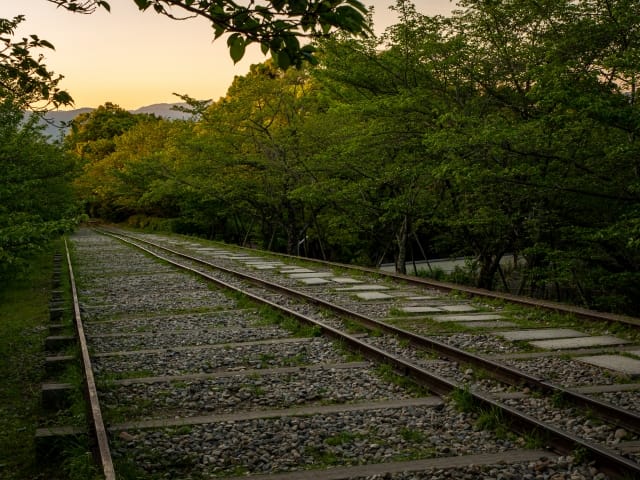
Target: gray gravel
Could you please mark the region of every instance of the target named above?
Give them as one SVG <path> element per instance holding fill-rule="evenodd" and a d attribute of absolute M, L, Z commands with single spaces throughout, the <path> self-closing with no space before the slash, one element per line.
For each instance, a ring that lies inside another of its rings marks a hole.
<path fill-rule="evenodd" d="M 302 468 L 320 468 L 332 465 L 354 465 L 383 462 L 395 459 L 426 458 L 505 451 L 515 446 L 509 440 L 496 440 L 490 432 L 474 430 L 472 417 L 447 407 L 445 416 L 441 409 L 415 407 L 398 409 L 386 409 L 361 412 L 217 423 L 184 428 L 149 431 L 129 431 L 116 444 L 114 454 L 115 458 L 124 455 L 134 460 L 147 473 L 164 472 L 179 478 L 192 478 L 205 471 L 219 475 L 269 473 L 298 470 Z"/>
<path fill-rule="evenodd" d="M 410 394 L 398 386 L 381 380 L 372 369 L 358 368 L 333 368 L 326 367 L 317 369 L 303 369 L 296 372 L 261 375 L 237 375 L 206 380 L 194 380 L 169 383 L 139 384 L 114 386 L 101 393 L 101 398 L 107 407 L 117 406 L 119 413 L 126 416 L 126 420 L 170 417 L 175 418 L 211 414 L 222 414 L 254 410 L 316 405 L 338 404 L 355 402 L 410 398 Z"/>
<path fill-rule="evenodd" d="M 596 396 L 607 402 L 635 412 L 640 413 L 640 390 L 635 390 L 637 391 L 613 392 L 603 393 Z"/>
<path fill-rule="evenodd" d="M 422 472 L 412 473 L 402 473 L 390 475 L 380 475 L 364 477 L 355 477 L 350 480 L 444 480 L 448 479 L 457 480 L 597 480 L 606 480 L 608 477 L 591 466 L 576 462 L 574 458 L 569 456 L 564 456 L 557 459 L 542 459 L 535 462 L 519 463 L 508 465 L 504 464 L 488 465 L 474 465 L 463 468 L 447 469 L 430 469 Z"/>
<path fill-rule="evenodd" d="M 539 357 L 535 358 L 522 360 L 517 360 L 509 359 L 504 362 L 535 376 L 568 387 L 594 385 L 611 385 L 616 383 L 616 380 L 607 369 L 602 368 L 574 360 L 560 357 Z"/>
<path fill-rule="evenodd" d="M 183 346 L 217 345 L 237 341 L 237 329 L 213 329 L 211 330 L 172 331 L 158 332 L 147 332 L 129 335 L 88 337 L 88 343 L 96 353 L 125 351 L 130 350 L 148 349 L 171 348 Z M 243 329 L 243 341 L 251 341 L 283 338 L 289 334 L 281 328 L 276 326 L 263 326 Z"/>
<path fill-rule="evenodd" d="M 94 351 L 141 350 L 140 354 L 95 357 L 94 366 L 109 418 L 169 418 L 245 411 L 407 397 L 412 395 L 399 387 L 382 381 L 368 369 L 305 369 L 292 373 L 242 374 L 241 370 L 346 362 L 345 355 L 328 340 L 318 338 L 283 342 L 263 342 L 290 336 L 279 327 L 257 325 L 254 313 L 230 313 L 237 303 L 221 292 L 110 239 L 89 234 L 74 237 L 80 261 L 78 268 L 84 317 L 100 321 L 87 326 Z M 206 478 L 212 476 L 295 471 L 299 469 L 374 463 L 395 460 L 500 452 L 522 447 L 524 441 L 514 436 L 503 439 L 475 427 L 476 415 L 458 412 L 450 403 L 440 408 L 416 407 L 238 421 L 222 421 L 204 425 L 120 432 L 114 442 L 114 458 L 126 460 L 144 472 L 139 478 Z M 383 477 L 400 479 L 474 478 L 492 479 L 604 479 L 585 464 L 574 465 L 571 458 L 555 462 L 540 462 L 533 464 L 484 466 Z M 484 391 L 501 392 L 509 388 L 481 377 L 481 372 L 411 350 L 391 336 L 371 336 L 365 340 L 418 363 L 442 376 Z M 530 398 L 512 403 L 527 411 L 542 415 L 599 442 L 614 446 L 622 437 L 619 431 L 593 424 L 589 421 Z M 516 346 L 493 336 L 462 333 L 437 337 L 441 341 L 478 352 L 495 354 L 518 351 Z M 538 376 L 557 375 L 581 385 L 599 369 L 574 362 L 553 363 L 517 362 L 517 367 L 534 370 Z M 357 302 L 351 295 L 334 292 L 327 293 L 369 316 L 382 318 L 403 302 L 400 296 L 429 294 L 421 290 L 404 288 L 391 291 L 399 297 L 386 302 Z M 201 380 L 117 386 L 109 381 L 126 375 L 149 376 L 220 372 L 224 370 L 238 371 L 237 375 Z M 287 302 L 317 319 L 325 316 L 315 308 Z M 185 247 L 196 248 L 195 242 L 184 242 Z M 442 302 L 453 303 L 447 296 L 441 296 Z M 237 260 L 220 260 L 238 266 Z M 235 343 L 261 341 L 255 345 Z M 310 293 L 319 289 L 305 286 Z M 262 270 L 264 276 L 277 274 Z"/>
<path fill-rule="evenodd" d="M 95 371 L 99 374 L 104 372 L 121 377 L 126 373 L 144 372 L 144 376 L 179 375 L 194 373 L 211 373 L 220 369 L 237 370 L 269 368 L 326 363 L 339 363 L 345 361 L 345 356 L 334 348 L 329 340 L 322 338 L 296 340 L 291 343 L 277 343 L 218 346 L 199 349 L 185 349 L 181 350 L 169 349 L 152 353 L 143 353 L 134 355 L 108 356 L 96 357 L 93 361 Z"/>
<path fill-rule="evenodd" d="M 627 440 L 635 440 L 639 438 L 612 425 L 602 423 L 577 413 L 574 408 L 563 408 L 554 406 L 550 398 L 541 398 L 529 397 L 521 399 L 504 400 L 505 404 L 526 412 L 549 424 L 576 435 L 587 440 L 612 447 L 618 444 L 623 438 Z"/>
<path fill-rule="evenodd" d="M 171 331 L 222 328 L 239 328 L 254 327 L 261 322 L 259 314 L 254 310 L 227 310 L 223 311 L 214 311 L 198 313 L 187 313 L 167 315 L 139 316 L 120 317 L 118 321 L 85 322 L 85 332 L 90 335 L 95 335 L 120 332 L 124 333 L 156 331 Z"/>

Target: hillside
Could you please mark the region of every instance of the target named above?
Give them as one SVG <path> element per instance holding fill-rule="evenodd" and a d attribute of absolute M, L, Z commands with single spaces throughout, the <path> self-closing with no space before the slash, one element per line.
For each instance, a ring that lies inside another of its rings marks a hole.
<path fill-rule="evenodd" d="M 49 112 L 45 115 L 45 119 L 41 122 L 44 127 L 44 133 L 49 136 L 53 140 L 57 140 L 63 138 L 68 130 L 68 124 L 77 116 L 83 113 L 91 112 L 94 109 L 85 107 L 77 109 L 62 111 L 53 111 Z M 186 106 L 186 103 L 160 103 L 141 107 L 135 110 L 129 110 L 134 114 L 151 114 L 171 120 L 183 119 L 187 119 L 191 116 L 187 113 L 171 110 L 175 106 Z"/>

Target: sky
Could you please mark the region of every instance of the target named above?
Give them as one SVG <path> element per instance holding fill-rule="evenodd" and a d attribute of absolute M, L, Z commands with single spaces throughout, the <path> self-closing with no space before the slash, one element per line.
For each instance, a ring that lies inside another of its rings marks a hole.
<path fill-rule="evenodd" d="M 0 18 L 9 18 L 22 13 L 26 18 L 17 33 L 18 39 L 33 33 L 55 45 L 55 51 L 44 50 L 45 62 L 49 69 L 65 77 L 59 85 L 68 91 L 76 101 L 72 108 L 96 107 L 109 101 L 129 110 L 156 103 L 173 103 L 181 100 L 172 93 L 186 94 L 197 99 L 218 99 L 223 96 L 236 75 L 246 75 L 250 65 L 266 60 L 258 45 L 249 46 L 243 59 L 235 65 L 229 56 L 225 36 L 214 42 L 211 25 L 201 18 L 178 22 L 161 16 L 151 11 L 139 12 L 133 0 L 110 0 L 111 14 L 102 9 L 90 15 L 73 14 L 45 0 L 0 0 Z M 365 5 L 374 7 L 374 25 L 377 33 L 395 22 L 395 14 L 388 9 L 396 0 L 362 0 Z M 448 15 L 456 4 L 449 0 L 413 0 L 420 13 Z"/>

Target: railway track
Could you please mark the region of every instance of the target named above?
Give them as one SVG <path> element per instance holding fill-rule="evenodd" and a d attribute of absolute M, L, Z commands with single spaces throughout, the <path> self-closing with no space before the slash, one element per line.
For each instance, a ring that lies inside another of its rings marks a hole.
<path fill-rule="evenodd" d="M 101 236 L 85 230 L 73 240 L 78 261 L 80 303 L 102 405 L 119 478 L 198 478 L 266 475 L 270 478 L 475 478 L 481 475 L 508 478 L 635 478 L 640 476 L 638 445 L 638 386 L 630 374 L 612 371 L 580 360 L 586 348 L 559 351 L 535 346 L 542 329 L 527 329 L 530 341 L 509 341 L 520 325 L 531 326 L 533 321 L 507 314 L 505 307 L 450 296 L 423 285 L 398 284 L 367 272 L 327 265 L 320 271 L 289 259 L 283 260 L 185 240 L 111 231 Z M 635 360 L 637 334 L 593 335 L 593 325 L 575 333 L 556 331 L 600 354 L 628 351 L 624 365 Z M 230 296 L 219 289 L 234 289 L 245 296 Z M 176 265 L 191 272 L 189 276 L 177 273 Z M 209 289 L 197 276 L 218 285 Z M 136 253 L 122 242 L 141 249 Z"/>

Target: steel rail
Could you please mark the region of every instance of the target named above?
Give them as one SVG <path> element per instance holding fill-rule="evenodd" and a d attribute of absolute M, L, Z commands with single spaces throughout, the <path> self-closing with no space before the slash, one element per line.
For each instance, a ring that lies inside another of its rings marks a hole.
<path fill-rule="evenodd" d="M 284 294 L 295 297 L 347 317 L 370 328 L 379 330 L 406 340 L 416 347 L 437 353 L 453 361 L 478 366 L 489 373 L 495 378 L 511 385 L 528 387 L 544 393 L 558 395 L 564 400 L 598 415 L 601 419 L 640 434 L 640 415 L 595 398 L 582 394 L 509 366 L 463 350 L 447 344 L 371 318 L 343 307 L 302 292 L 258 278 L 248 274 L 219 266 L 198 258 L 149 241 L 119 233 L 112 235 L 131 238 L 185 259 L 238 276 L 253 283 Z"/>
<path fill-rule="evenodd" d="M 116 476 L 109 446 L 108 438 L 102 415 L 87 342 L 82 321 L 77 289 L 68 245 L 65 238 L 65 246 L 73 304 L 74 314 L 73 318 L 80 350 L 84 381 L 85 397 L 88 403 L 89 413 L 89 429 L 95 442 L 94 449 L 94 455 L 106 480 L 115 480 Z"/>
<path fill-rule="evenodd" d="M 409 376 L 435 393 L 443 396 L 461 388 L 457 383 L 434 374 L 404 359 L 361 341 L 355 337 L 298 312 L 246 291 L 190 266 L 185 265 L 135 243 L 128 238 L 209 267 L 234 275 L 242 277 L 246 280 L 254 279 L 261 283 L 265 281 L 251 276 L 230 270 L 153 243 L 133 237 L 97 230 L 101 233 L 116 238 L 174 266 L 196 274 L 224 288 L 240 293 L 257 302 L 275 309 L 287 315 L 319 328 L 323 334 L 337 339 L 368 358 L 391 365 L 398 372 Z M 565 454 L 569 454 L 582 448 L 603 472 L 615 478 L 640 478 L 640 464 L 624 457 L 609 449 L 585 440 L 534 418 L 496 401 L 489 396 L 475 391 L 469 391 L 475 402 L 487 410 L 498 409 L 507 420 L 511 428 L 522 434 L 528 434 L 534 432 L 543 432 L 549 447 Z"/>
<path fill-rule="evenodd" d="M 605 321 L 613 323 L 620 323 L 640 327 L 640 318 L 631 316 L 593 310 L 583 307 L 553 301 L 521 296 L 509 293 L 490 290 L 458 284 L 393 272 L 387 272 L 375 268 L 329 261 L 307 257 L 303 257 L 276 252 L 268 252 L 270 255 L 345 269 L 350 269 L 395 279 L 412 284 L 425 286 L 446 292 L 456 291 L 476 297 L 501 300 L 520 305 L 534 307 L 559 313 L 570 314 L 582 319 L 597 321 Z M 234 245 L 234 248 L 256 253 L 262 251 L 251 248 Z"/>

